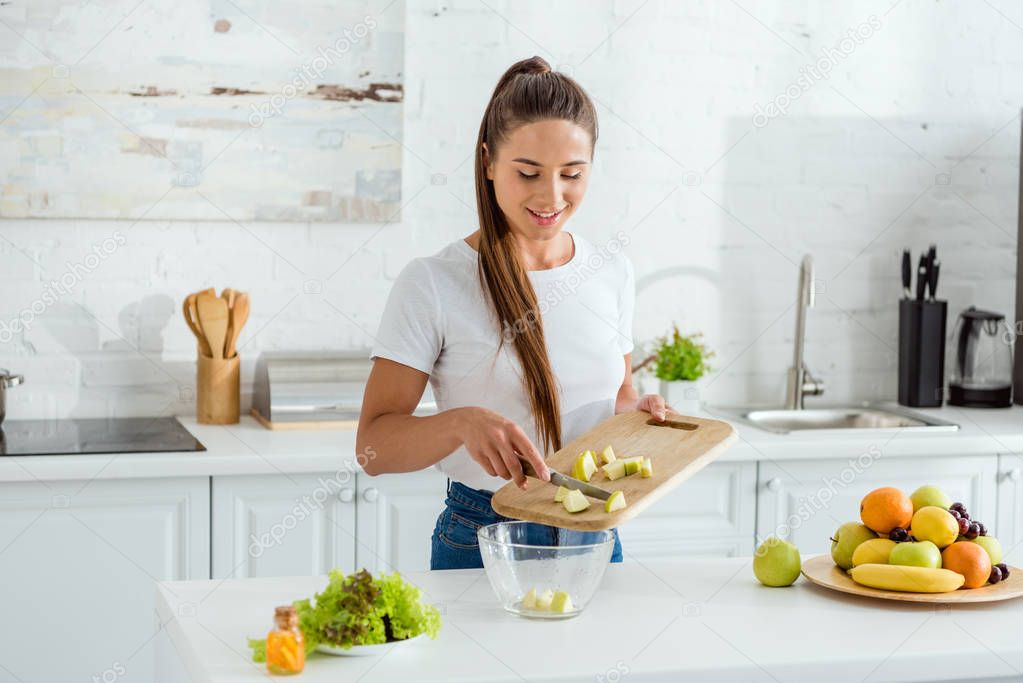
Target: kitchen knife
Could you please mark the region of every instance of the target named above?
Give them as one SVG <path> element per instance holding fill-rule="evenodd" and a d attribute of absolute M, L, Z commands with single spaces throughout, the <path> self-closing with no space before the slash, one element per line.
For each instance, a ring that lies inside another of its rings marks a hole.
<path fill-rule="evenodd" d="M 612 492 L 606 490 L 583 481 L 567 476 L 549 468 L 550 476 L 550 483 L 557 486 L 564 486 L 569 489 L 577 489 L 587 496 L 603 500 L 610 498 Z M 539 478 L 531 464 L 523 458 L 520 459 L 524 473 L 535 478 Z"/>
<path fill-rule="evenodd" d="M 904 249 L 902 256 L 902 274 L 903 296 L 906 300 L 911 298 L 911 278 L 912 274 L 911 269 L 911 258 L 909 249 Z"/>
<path fill-rule="evenodd" d="M 930 301 L 935 301 L 936 293 L 936 289 L 938 281 L 940 266 L 940 261 L 935 259 L 930 269 L 928 281 L 930 296 Z"/>
<path fill-rule="evenodd" d="M 924 294 L 927 282 L 927 275 L 926 254 L 921 254 L 918 265 L 917 277 L 916 296 L 917 301 L 924 301 Z"/>

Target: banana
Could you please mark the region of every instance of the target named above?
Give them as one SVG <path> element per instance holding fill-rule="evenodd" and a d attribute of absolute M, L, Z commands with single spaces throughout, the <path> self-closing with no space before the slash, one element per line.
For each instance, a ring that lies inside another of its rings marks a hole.
<path fill-rule="evenodd" d="M 959 573 L 946 569 L 911 566 L 868 563 L 853 567 L 848 573 L 857 584 L 879 589 L 923 593 L 939 593 L 955 591 L 963 585 L 965 577 Z"/>

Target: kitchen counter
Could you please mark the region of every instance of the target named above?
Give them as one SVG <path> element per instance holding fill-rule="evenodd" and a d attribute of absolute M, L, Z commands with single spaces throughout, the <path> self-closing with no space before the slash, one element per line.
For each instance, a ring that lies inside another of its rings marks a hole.
<path fill-rule="evenodd" d="M 194 417 L 177 417 L 181 424 L 208 448 L 204 453 L 151 453 L 0 457 L 0 482 L 222 475 L 331 472 L 355 466 L 355 430 L 350 428 L 303 430 L 267 430 L 250 416 L 243 416 L 239 425 L 199 425 Z M 924 456 L 1023 453 L 1023 406 L 1014 406 L 1008 409 L 990 410 L 954 408 L 912 409 L 919 413 L 960 424 L 958 432 L 923 433 L 903 430 L 830 433 L 815 431 L 774 434 L 735 421 L 740 440 L 720 458 L 724 461 L 784 460 L 829 458 L 848 459 L 878 448 L 883 456 Z M 725 419 L 721 414 L 699 413 L 706 418 Z"/>
<path fill-rule="evenodd" d="M 441 681 L 492 682 L 505 681 L 614 682 L 669 681 L 856 681 L 988 680 L 1023 676 L 1023 643 L 1018 634 L 1023 622 L 1023 599 L 950 608 L 858 598 L 816 587 L 801 579 L 790 588 L 766 588 L 755 582 L 749 558 L 612 564 L 592 602 L 579 617 L 563 621 L 527 620 L 502 611 L 482 570 L 409 573 L 408 579 L 421 587 L 442 613 L 442 629 L 437 641 L 422 640 L 382 656 L 352 658 L 315 655 L 307 663 L 301 681 Z M 169 635 L 169 644 L 157 651 L 158 680 L 221 683 L 266 680 L 263 667 L 250 661 L 246 637 L 263 637 L 270 626 L 274 607 L 311 594 L 325 586 L 325 576 L 222 581 L 167 582 L 158 585 L 158 614 Z"/>

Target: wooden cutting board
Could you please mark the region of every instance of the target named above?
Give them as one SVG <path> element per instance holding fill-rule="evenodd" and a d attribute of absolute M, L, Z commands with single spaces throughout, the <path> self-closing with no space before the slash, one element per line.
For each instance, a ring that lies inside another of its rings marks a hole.
<path fill-rule="evenodd" d="M 528 490 L 522 491 L 511 481 L 497 491 L 492 498 L 492 507 L 499 515 L 565 528 L 586 531 L 602 530 L 618 526 L 631 519 L 718 457 L 738 439 L 735 429 L 726 422 L 669 413 L 666 422 L 657 422 L 649 413 L 637 411 L 614 416 L 568 444 L 547 459 L 550 468 L 572 477 L 572 467 L 579 454 L 590 449 L 597 455 L 610 444 L 619 459 L 639 456 L 650 457 L 654 475 L 648 479 L 636 474 L 610 481 L 599 468 L 588 483 L 610 491 L 623 490 L 627 504 L 625 508 L 609 513 L 604 512 L 604 502 L 590 497 L 590 507 L 580 513 L 569 513 L 554 497 L 557 486 L 530 477 Z"/>
<path fill-rule="evenodd" d="M 975 589 L 963 589 L 942 593 L 916 593 L 872 588 L 855 583 L 846 572 L 837 566 L 829 555 L 821 555 L 807 560 L 803 564 L 801 573 L 811 583 L 829 589 L 845 593 L 878 599 L 939 604 L 955 604 L 998 601 L 1023 597 L 1023 569 L 1010 567 L 1010 577 L 996 584 L 989 584 Z"/>

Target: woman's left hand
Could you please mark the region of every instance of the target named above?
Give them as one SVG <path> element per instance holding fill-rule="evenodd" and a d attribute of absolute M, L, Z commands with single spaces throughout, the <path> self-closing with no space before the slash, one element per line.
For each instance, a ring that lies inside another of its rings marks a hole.
<path fill-rule="evenodd" d="M 636 405 L 636 410 L 648 412 L 655 418 L 663 422 L 666 417 L 666 410 L 675 410 L 667 405 L 664 398 L 657 394 L 646 394 L 638 398 Z"/>

